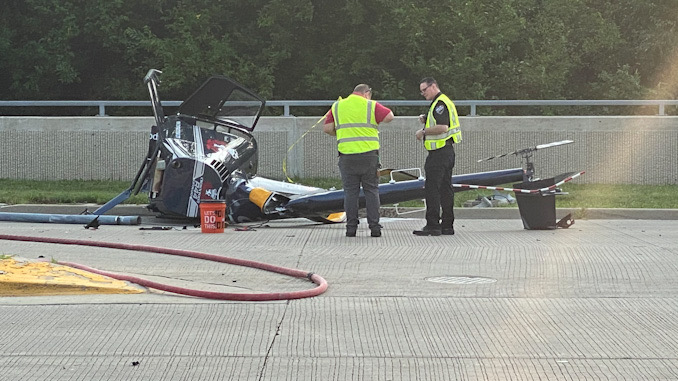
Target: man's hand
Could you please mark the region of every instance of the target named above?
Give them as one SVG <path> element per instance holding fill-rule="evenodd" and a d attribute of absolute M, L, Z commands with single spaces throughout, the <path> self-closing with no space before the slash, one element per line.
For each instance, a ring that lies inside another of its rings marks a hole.
<path fill-rule="evenodd" d="M 415 136 L 417 140 L 422 140 L 424 138 L 425 134 L 425 133 L 424 129 L 420 129 L 416 131 Z"/>
<path fill-rule="evenodd" d="M 424 124 L 426 120 L 426 115 L 424 114 L 420 114 L 418 118 L 419 122 L 422 124 Z"/>

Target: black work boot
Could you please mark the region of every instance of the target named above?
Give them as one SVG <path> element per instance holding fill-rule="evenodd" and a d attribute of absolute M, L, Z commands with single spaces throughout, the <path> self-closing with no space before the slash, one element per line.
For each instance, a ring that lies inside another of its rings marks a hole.
<path fill-rule="evenodd" d="M 454 228 L 443 228 L 442 231 L 442 235 L 454 235 L 455 233 Z"/>
<path fill-rule="evenodd" d="M 416 230 L 412 233 L 418 236 L 440 236 L 442 233 L 441 228 L 432 228 L 428 226 L 424 226 L 421 230 Z"/>
<path fill-rule="evenodd" d="M 356 237 L 357 229 L 357 227 L 347 227 L 346 230 L 346 237 Z"/>

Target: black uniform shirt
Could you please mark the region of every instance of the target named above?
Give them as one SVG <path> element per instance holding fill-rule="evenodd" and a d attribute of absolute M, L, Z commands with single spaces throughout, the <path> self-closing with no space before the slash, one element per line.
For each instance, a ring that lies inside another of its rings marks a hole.
<path fill-rule="evenodd" d="M 439 100 L 436 105 L 433 111 L 433 115 L 436 121 L 436 124 L 441 125 L 445 125 L 450 126 L 450 117 L 448 108 L 442 100 Z M 433 99 L 437 99 L 441 95 L 440 91 Z"/>

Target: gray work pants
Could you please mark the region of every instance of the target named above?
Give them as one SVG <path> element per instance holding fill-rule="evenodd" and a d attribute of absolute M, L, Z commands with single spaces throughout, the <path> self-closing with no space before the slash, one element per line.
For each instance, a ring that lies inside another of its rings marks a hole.
<path fill-rule="evenodd" d="M 379 181 L 377 172 L 379 165 L 379 158 L 377 152 L 370 152 L 362 154 L 340 155 L 338 164 L 342 180 L 344 192 L 344 208 L 347 219 L 347 229 L 352 228 L 357 228 L 359 222 L 358 217 L 358 213 L 359 207 L 366 207 L 368 225 L 370 229 L 379 227 L 379 209 L 380 205 L 378 185 Z M 365 203 L 359 203 L 361 186 L 364 194 Z"/>

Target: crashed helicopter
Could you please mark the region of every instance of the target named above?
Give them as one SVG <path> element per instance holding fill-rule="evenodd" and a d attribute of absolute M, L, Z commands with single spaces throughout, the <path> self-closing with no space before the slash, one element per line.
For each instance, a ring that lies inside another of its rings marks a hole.
<path fill-rule="evenodd" d="M 344 222 L 343 203 L 343 190 L 329 190 L 268 179 L 257 175 L 258 153 L 257 141 L 252 134 L 265 106 L 265 100 L 238 83 L 224 76 L 212 76 L 180 105 L 175 115 L 165 115 L 158 92 L 160 70 L 150 69 L 144 79 L 151 99 L 155 122 L 151 129 L 148 152 L 129 188 L 92 213 L 101 215 L 131 196 L 143 191 L 149 194 L 148 209 L 166 217 L 199 218 L 199 204 L 206 200 L 223 200 L 226 204 L 226 214 L 231 222 L 238 223 L 291 218 L 306 218 L 313 221 L 328 223 Z M 411 180 L 395 181 L 391 175 L 391 181 L 379 185 L 380 200 L 383 205 L 424 198 L 424 182 L 422 177 L 411 176 Z M 452 183 L 479 186 L 489 186 L 523 181 L 525 172 L 522 168 L 457 175 L 452 176 Z M 360 206 L 364 208 L 365 200 L 361 192 Z"/>

